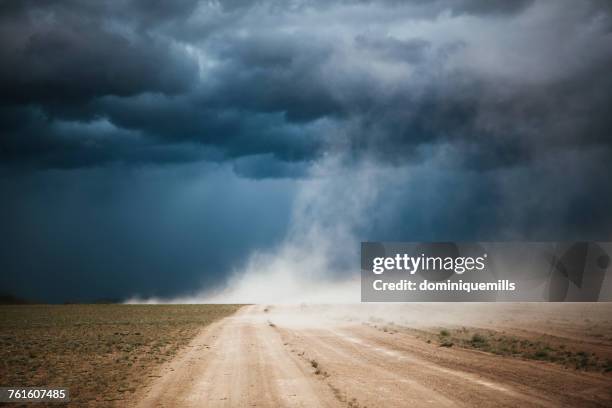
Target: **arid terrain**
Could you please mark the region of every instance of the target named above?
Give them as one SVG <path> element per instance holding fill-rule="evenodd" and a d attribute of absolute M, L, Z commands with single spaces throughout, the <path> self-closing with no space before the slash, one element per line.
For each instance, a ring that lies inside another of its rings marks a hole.
<path fill-rule="evenodd" d="M 453 304 L 273 305 L 80 305 L 58 306 L 30 305 L 0 307 L 0 370 L 1 386 L 46 386 L 69 387 L 72 400 L 67 406 L 116 407 L 467 407 L 612 407 L 612 304 Z"/>
<path fill-rule="evenodd" d="M 151 380 L 150 373 L 174 357 L 177 352 L 186 345 L 207 325 L 236 311 L 239 306 L 229 305 L 20 305 L 16 306 L 0 306 L 0 386 L 39 387 L 67 387 L 70 391 L 71 401 L 70 406 L 123 406 L 125 400 L 143 384 Z M 59 405 L 39 403 L 30 406 Z M 16 408 L 15 402 L 6 405 Z"/>
<path fill-rule="evenodd" d="M 134 395 L 134 405 L 142 407 L 426 407 L 474 406 L 481 407 L 612 407 L 612 304 L 418 304 L 403 305 L 305 306 L 245 306 L 234 315 L 212 324 L 192 341 L 175 359 L 162 367 L 153 381 Z"/>

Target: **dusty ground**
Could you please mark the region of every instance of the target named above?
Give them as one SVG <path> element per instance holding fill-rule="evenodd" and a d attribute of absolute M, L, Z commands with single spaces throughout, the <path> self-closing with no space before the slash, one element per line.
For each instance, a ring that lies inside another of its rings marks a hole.
<path fill-rule="evenodd" d="M 188 347 L 158 372 L 159 377 L 135 395 L 134 404 L 139 407 L 405 407 L 441 407 L 458 406 L 499 407 L 599 407 L 612 406 L 612 374 L 608 368 L 612 349 L 612 305 L 482 305 L 391 305 L 382 307 L 348 306 L 318 306 L 286 307 L 247 306 L 234 315 L 213 324 L 194 339 Z M 587 356 L 587 364 L 575 364 L 574 355 Z M 571 355 L 562 359 L 563 346 Z M 483 338 L 474 342 L 474 334 Z"/>
<path fill-rule="evenodd" d="M 207 324 L 235 312 L 240 306 L 226 305 L 21 305 L 17 306 L 0 306 L 0 386 L 23 387 L 68 387 L 71 395 L 71 406 L 79 407 L 90 406 L 96 407 L 123 406 L 124 400 L 144 382 L 151 379 L 147 376 L 159 366 L 171 360 L 179 350 L 189 343 Z M 59 406 L 55 404 L 36 403 L 29 406 L 40 407 L 46 405 Z M 16 407 L 15 402 L 6 406 Z"/>

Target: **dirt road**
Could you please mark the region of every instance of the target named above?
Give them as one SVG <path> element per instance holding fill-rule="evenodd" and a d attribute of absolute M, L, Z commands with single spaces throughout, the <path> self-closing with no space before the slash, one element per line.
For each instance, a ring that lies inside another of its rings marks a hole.
<path fill-rule="evenodd" d="M 195 338 L 188 348 L 164 368 L 140 396 L 137 407 L 445 407 L 463 406 L 494 407 L 555 407 L 559 406 L 596 407 L 612 406 L 612 378 L 609 374 L 581 372 L 550 363 L 503 357 L 474 350 L 440 347 L 406 334 L 384 332 L 358 322 L 326 324 L 322 318 L 303 321 L 296 312 L 284 313 L 280 307 L 269 310 L 263 306 L 247 306 L 237 313 L 212 325 Z"/>

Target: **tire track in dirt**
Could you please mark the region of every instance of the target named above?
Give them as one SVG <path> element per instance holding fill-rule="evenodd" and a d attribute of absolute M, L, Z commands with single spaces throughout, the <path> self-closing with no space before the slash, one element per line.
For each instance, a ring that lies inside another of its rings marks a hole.
<path fill-rule="evenodd" d="M 477 377 L 515 390 L 521 394 L 529 396 L 529 400 L 538 401 L 543 405 L 548 405 L 547 401 L 552 402 L 554 406 L 612 406 L 612 391 L 610 375 L 563 368 L 559 365 L 541 361 L 530 361 L 509 357 L 499 356 L 475 350 L 469 350 L 457 348 L 447 349 L 428 344 L 411 336 L 396 334 L 392 335 L 367 327 L 353 327 L 353 329 L 361 332 L 362 336 L 379 345 L 393 349 L 409 355 L 414 355 L 427 362 L 437 369 L 450 370 L 472 378 Z"/>
<path fill-rule="evenodd" d="M 408 402 L 413 406 L 426 406 L 435 401 L 435 406 L 444 406 L 443 397 L 459 405 L 501 407 L 530 406 L 534 407 L 583 406 L 603 407 L 612 405 L 612 395 L 609 377 L 599 374 L 576 372 L 542 362 L 531 362 L 501 357 L 477 351 L 441 348 L 399 333 L 391 335 L 359 324 L 338 329 L 282 330 L 283 335 L 292 347 L 309 358 L 316 359 L 329 375 L 327 379 L 331 387 L 340 391 L 345 395 L 355 397 L 359 403 L 370 406 L 402 406 L 401 402 L 393 405 L 396 400 Z M 401 389 L 389 387 L 389 377 L 396 377 Z M 378 394 L 369 392 L 376 389 Z"/>
<path fill-rule="evenodd" d="M 160 378 L 155 381 L 137 403 L 136 407 L 245 407 L 249 406 L 266 407 L 335 407 L 340 405 L 324 384 L 320 383 L 291 356 L 284 346 L 279 335 L 266 321 L 261 306 L 247 306 L 235 315 L 227 318 L 208 328 L 194 339 L 187 350 L 165 367 Z"/>
<path fill-rule="evenodd" d="M 476 351 L 453 348 L 441 348 L 404 333 L 389 334 L 358 323 L 333 323 L 318 315 L 308 321 L 295 309 L 282 317 L 283 307 L 275 307 L 272 312 L 262 306 L 246 306 L 233 316 L 224 319 L 203 330 L 180 355 L 162 369 L 161 374 L 141 395 L 135 406 L 142 407 L 367 407 L 447 407 L 468 406 L 491 407 L 551 407 L 564 406 L 599 407 L 612 406 L 610 376 L 566 370 L 552 364 L 506 358 Z"/>
<path fill-rule="evenodd" d="M 289 344 L 302 352 L 306 360 L 315 360 L 323 372 L 323 378 L 341 401 L 350 403 L 355 406 L 394 407 L 412 406 L 419 407 L 456 407 L 457 403 L 443 395 L 434 388 L 428 388 L 422 385 L 412 377 L 383 364 L 378 364 L 374 355 L 370 352 L 361 350 L 358 345 L 346 340 L 339 339 L 337 334 L 330 330 L 318 332 L 314 335 L 309 333 L 292 339 Z"/>

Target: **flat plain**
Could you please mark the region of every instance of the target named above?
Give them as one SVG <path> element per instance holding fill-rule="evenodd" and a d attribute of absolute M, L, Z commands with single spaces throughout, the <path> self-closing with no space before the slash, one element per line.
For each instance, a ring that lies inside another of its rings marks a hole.
<path fill-rule="evenodd" d="M 207 325 L 236 311 L 240 307 L 235 305 L 20 305 L 16 306 L 0 306 L 0 386 L 23 386 L 68 387 L 71 394 L 71 406 L 98 406 L 121 405 L 143 382 L 147 382 L 155 368 L 172 359 L 179 350 L 186 345 Z"/>
<path fill-rule="evenodd" d="M 211 325 L 159 373 L 158 377 L 140 391 L 135 404 L 139 407 L 371 407 L 612 407 L 612 304 L 484 304 L 297 305 L 247 305 L 233 315 Z"/>
<path fill-rule="evenodd" d="M 74 400 L 68 406 L 119 407 L 396 407 L 612 407 L 612 304 L 484 304 L 440 304 L 269 305 L 95 306 L 24 306 L 0 308 L 1 381 L 2 385 L 36 385 L 69 387 Z"/>

